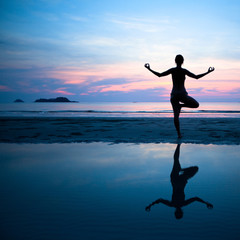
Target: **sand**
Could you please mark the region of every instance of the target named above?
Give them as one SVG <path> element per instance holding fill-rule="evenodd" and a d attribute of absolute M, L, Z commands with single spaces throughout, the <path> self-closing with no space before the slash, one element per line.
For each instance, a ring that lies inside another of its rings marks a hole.
<path fill-rule="evenodd" d="M 121 143 L 175 143 L 179 141 L 174 127 L 172 118 L 83 118 L 52 118 L 16 117 L 0 117 L 0 143 L 61 143 L 84 142 L 98 142 Z M 240 118 L 183 118 L 180 120 L 183 137 L 180 142 L 187 143 L 214 144 L 232 144 L 236 145 L 240 144 Z"/>

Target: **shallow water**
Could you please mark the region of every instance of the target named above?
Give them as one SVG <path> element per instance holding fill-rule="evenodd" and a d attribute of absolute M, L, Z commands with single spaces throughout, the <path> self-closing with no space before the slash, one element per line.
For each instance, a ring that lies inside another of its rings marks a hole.
<path fill-rule="evenodd" d="M 144 239 L 237 239 L 240 233 L 239 225 L 240 201 L 239 175 L 240 163 L 239 158 L 240 146 L 222 145 L 211 145 L 181 144 L 179 161 L 183 169 L 193 166 L 198 166 L 198 172 L 188 180 L 185 189 L 185 195 L 186 199 L 197 197 L 213 205 L 213 209 L 208 209 L 204 203 L 196 201 L 182 208 L 184 216 L 180 219 L 176 219 L 174 214 L 175 208 L 160 203 L 153 206 L 150 212 L 145 212 L 145 207 L 159 198 L 171 201 L 172 193 L 172 187 L 170 177 L 173 165 L 173 157 L 176 150 L 177 144 L 142 144 L 136 145 L 130 144 L 83 143 L 79 144 L 0 144 L 1 163 L 0 170 L 0 229 L 0 239 Z"/>

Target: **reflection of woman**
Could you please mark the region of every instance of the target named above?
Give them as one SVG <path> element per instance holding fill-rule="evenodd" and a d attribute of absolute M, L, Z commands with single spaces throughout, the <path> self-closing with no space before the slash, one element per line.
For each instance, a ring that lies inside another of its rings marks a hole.
<path fill-rule="evenodd" d="M 174 162 L 171 174 L 170 176 L 171 178 L 172 187 L 173 191 L 172 195 L 172 199 L 171 201 L 160 198 L 155 201 L 149 205 L 145 208 L 146 211 L 150 211 L 152 206 L 159 203 L 162 203 L 170 207 L 176 207 L 175 216 L 178 220 L 179 219 L 183 217 L 183 212 L 181 208 L 190 204 L 193 202 L 197 201 L 206 204 L 207 208 L 211 209 L 214 206 L 198 197 L 194 197 L 187 200 L 185 200 L 185 196 L 184 189 L 189 179 L 194 176 L 197 172 L 198 171 L 198 167 L 194 166 L 195 167 L 181 168 L 179 161 L 180 149 L 180 144 L 178 144 L 174 154 Z"/>
<path fill-rule="evenodd" d="M 189 96 L 184 86 L 185 78 L 186 75 L 193 78 L 198 79 L 204 76 L 213 71 L 214 71 L 214 68 L 209 68 L 207 72 L 202 74 L 196 75 L 181 67 L 184 61 L 184 59 L 182 55 L 177 55 L 175 59 L 177 66 L 178 67 L 172 68 L 162 73 L 159 73 L 151 69 L 149 63 L 146 63 L 145 66 L 147 69 L 157 76 L 160 77 L 166 76 L 170 74 L 172 75 L 173 89 L 172 87 L 171 98 L 171 103 L 173 108 L 174 114 L 174 122 L 176 130 L 177 130 L 178 136 L 179 138 L 183 137 L 181 135 L 179 123 L 179 118 L 180 112 L 182 107 L 194 108 L 198 108 L 199 105 L 197 101 L 193 98 Z"/>

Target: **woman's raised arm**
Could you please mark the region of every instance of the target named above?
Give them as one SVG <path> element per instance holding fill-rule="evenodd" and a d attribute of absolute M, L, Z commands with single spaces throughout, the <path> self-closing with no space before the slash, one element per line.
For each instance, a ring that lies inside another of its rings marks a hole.
<path fill-rule="evenodd" d="M 201 78 L 206 75 L 210 73 L 216 69 L 213 67 L 209 67 L 208 71 L 207 72 L 202 74 L 196 75 L 187 70 L 186 71 L 186 75 L 193 78 L 197 79 Z"/>
<path fill-rule="evenodd" d="M 160 77 L 166 76 L 172 73 L 171 69 L 168 70 L 164 72 L 160 73 L 155 71 L 150 68 L 150 64 L 148 63 L 147 62 L 144 66 L 151 72 L 157 76 Z"/>

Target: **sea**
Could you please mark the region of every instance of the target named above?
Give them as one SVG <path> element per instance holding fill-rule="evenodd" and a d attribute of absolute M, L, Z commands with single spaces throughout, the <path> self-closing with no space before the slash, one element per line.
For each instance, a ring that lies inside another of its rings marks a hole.
<path fill-rule="evenodd" d="M 171 105 L 169 102 L 76 102 L 72 102 L 70 103 L 4 103 L 0 104 L 0 117 L 172 117 L 173 113 Z M 183 108 L 181 112 L 181 117 L 193 117 L 214 118 L 219 117 L 236 118 L 240 118 L 240 102 L 202 102 L 198 109 Z"/>

